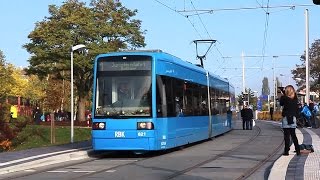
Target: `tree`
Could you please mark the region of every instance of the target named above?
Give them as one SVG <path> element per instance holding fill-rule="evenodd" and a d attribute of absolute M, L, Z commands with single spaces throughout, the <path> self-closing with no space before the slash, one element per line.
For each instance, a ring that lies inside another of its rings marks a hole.
<path fill-rule="evenodd" d="M 45 97 L 46 92 L 45 90 L 46 84 L 46 80 L 41 80 L 35 75 L 29 75 L 28 78 L 28 83 L 26 87 L 25 88 L 25 98 L 30 100 L 33 104 L 37 104 L 38 105 L 42 103 Z"/>
<path fill-rule="evenodd" d="M 5 56 L 1 50 L 0 51 L 0 85 L 1 83 L 0 90 L 0 104 L 2 101 L 3 103 L 5 99 L 10 93 L 12 85 L 13 87 L 14 81 L 12 76 L 13 68 L 12 70 L 12 65 L 6 63 L 6 61 Z"/>
<path fill-rule="evenodd" d="M 262 83 L 262 92 L 261 90 L 262 93 L 260 94 L 265 95 L 270 95 L 270 90 L 269 86 L 268 79 L 267 77 L 264 77 Z"/>
<path fill-rule="evenodd" d="M 320 81 L 320 39 L 319 39 L 314 42 L 313 42 L 309 51 L 310 77 L 310 89 L 314 91 L 319 91 L 320 89 L 320 85 L 319 87 Z M 300 59 L 303 63 L 299 65 L 296 65 L 296 69 L 292 70 L 292 74 L 293 74 L 296 81 L 296 85 L 301 89 L 305 87 L 305 76 L 306 78 L 305 69 L 305 65 L 306 57 L 304 52 L 304 55 L 301 55 Z"/>
<path fill-rule="evenodd" d="M 253 97 L 255 96 L 254 91 L 253 91 L 249 88 L 248 90 L 246 87 L 245 92 L 244 94 L 243 92 L 237 96 L 238 101 L 239 105 L 244 105 L 245 101 L 247 103 L 249 99 L 249 103 L 253 105 L 256 104 L 256 98 Z"/>
<path fill-rule="evenodd" d="M 22 69 L 14 67 L 13 65 L 10 65 L 11 70 L 12 68 L 12 73 L 13 83 L 10 88 L 10 95 L 12 96 L 19 97 L 17 96 L 24 97 L 26 96 L 26 88 L 28 85 L 28 79 L 25 75 L 24 77 L 23 71 Z"/>
<path fill-rule="evenodd" d="M 256 101 L 257 102 L 256 100 L 254 90 L 253 92 L 250 88 L 247 90 L 245 91 L 248 92 L 247 98 L 249 98 L 249 102 L 252 106 L 253 105 L 254 108 L 256 108 L 256 103 L 257 105 Z"/>
<path fill-rule="evenodd" d="M 27 71 L 30 74 L 35 74 L 42 78 L 46 77 L 50 73 L 53 78 L 70 80 L 70 47 L 77 44 L 85 44 L 90 51 L 88 55 L 74 53 L 74 77 L 75 93 L 78 97 L 78 118 L 81 122 L 85 120 L 85 102 L 89 99 L 88 95 L 92 88 L 93 80 L 92 76 L 93 60 L 98 54 L 125 49 L 134 49 L 145 46 L 143 34 L 146 32 L 141 30 L 141 20 L 132 19 L 136 14 L 138 10 L 130 10 L 122 6 L 121 3 L 108 0 L 92 0 L 88 8 L 85 3 L 75 0 L 68 0 L 59 7 L 55 5 L 49 5 L 49 16 L 42 21 L 36 23 L 36 27 L 28 36 L 31 42 L 23 45 L 32 56 L 29 60 L 30 65 Z"/>
<path fill-rule="evenodd" d="M 44 87 L 43 86 L 45 93 L 43 99 L 44 104 L 43 102 L 44 109 L 52 112 L 54 110 L 61 109 L 65 109 L 63 108 L 64 104 L 64 99 L 68 99 L 69 101 L 70 93 L 63 92 L 66 85 L 61 82 L 61 81 L 48 76 Z M 67 95 L 68 95 L 68 97 L 64 96 Z"/>
<path fill-rule="evenodd" d="M 1 50 L 0 51 L 0 65 L 3 66 L 4 66 L 5 62 L 5 56 Z"/>

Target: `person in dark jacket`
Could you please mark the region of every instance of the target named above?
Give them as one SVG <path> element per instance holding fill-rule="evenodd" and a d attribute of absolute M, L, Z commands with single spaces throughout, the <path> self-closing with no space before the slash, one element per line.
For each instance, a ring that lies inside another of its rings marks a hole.
<path fill-rule="evenodd" d="M 42 115 L 41 111 L 39 107 L 36 107 L 36 109 L 34 111 L 33 117 L 36 124 L 39 125 L 41 120 L 41 115 Z"/>
<path fill-rule="evenodd" d="M 270 116 L 271 120 L 273 120 L 273 116 L 274 108 L 272 107 L 270 107 Z"/>
<path fill-rule="evenodd" d="M 241 111 L 241 116 L 243 120 L 243 130 L 252 130 L 253 113 L 252 109 L 250 109 L 246 104 L 243 109 Z"/>
<path fill-rule="evenodd" d="M 282 129 L 283 127 L 285 146 L 283 155 L 287 156 L 288 154 L 289 156 L 290 144 L 290 135 L 294 144 L 297 156 L 298 155 L 300 155 L 300 149 L 298 141 L 295 130 L 297 126 L 296 122 L 296 118 L 298 115 L 298 99 L 293 86 L 289 85 L 285 87 L 285 91 L 280 98 L 280 105 L 283 106 L 282 115 Z"/>

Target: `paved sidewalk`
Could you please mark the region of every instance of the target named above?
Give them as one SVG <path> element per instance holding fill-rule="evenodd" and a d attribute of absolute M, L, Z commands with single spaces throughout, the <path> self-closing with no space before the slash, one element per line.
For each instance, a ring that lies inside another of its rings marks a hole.
<path fill-rule="evenodd" d="M 294 145 L 290 146 L 289 156 L 280 156 L 274 163 L 271 169 L 268 180 L 290 179 L 299 180 L 313 180 L 320 179 L 320 137 L 319 139 L 320 133 L 320 129 L 310 128 L 312 129 L 304 128 L 297 128 L 296 133 L 298 138 L 299 144 L 312 144 L 314 148 L 314 153 L 301 153 L 301 156 L 296 156 L 294 149 Z M 277 124 L 281 125 L 279 122 L 268 121 L 268 122 Z"/>

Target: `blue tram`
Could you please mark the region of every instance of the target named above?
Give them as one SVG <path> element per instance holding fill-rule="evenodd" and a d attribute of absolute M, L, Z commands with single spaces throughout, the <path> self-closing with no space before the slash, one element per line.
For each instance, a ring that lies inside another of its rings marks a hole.
<path fill-rule="evenodd" d="M 148 151 L 164 150 L 207 139 L 229 131 L 233 128 L 232 117 L 232 108 L 235 107 L 235 99 L 234 88 L 227 80 L 214 75 L 210 73 L 203 68 L 185 61 L 156 49 L 155 51 L 140 51 L 118 52 L 98 55 L 95 60 L 94 71 L 93 112 L 92 117 L 93 122 L 92 129 L 92 144 L 94 150 L 115 150 Z"/>

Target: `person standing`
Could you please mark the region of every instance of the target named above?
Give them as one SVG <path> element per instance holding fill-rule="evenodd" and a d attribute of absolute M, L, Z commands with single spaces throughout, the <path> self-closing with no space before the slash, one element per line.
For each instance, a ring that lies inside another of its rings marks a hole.
<path fill-rule="evenodd" d="M 289 85 L 285 87 L 285 89 L 284 94 L 281 95 L 280 100 L 280 106 L 283 106 L 282 115 L 282 125 L 284 136 L 285 146 L 283 155 L 285 156 L 289 155 L 290 145 L 290 136 L 294 144 L 297 156 L 298 155 L 300 155 L 300 149 L 298 141 L 295 130 L 297 126 L 296 122 L 296 118 L 298 114 L 298 99 L 293 86 Z"/>
<path fill-rule="evenodd" d="M 271 120 L 273 120 L 273 116 L 274 108 L 272 107 L 270 107 L 270 116 Z"/>
<path fill-rule="evenodd" d="M 252 130 L 252 125 L 253 113 L 252 109 L 250 109 L 246 104 L 243 109 L 241 111 L 241 116 L 243 120 L 243 130 Z"/>
<path fill-rule="evenodd" d="M 244 118 L 245 113 L 246 105 L 244 105 L 240 112 L 240 113 L 242 120 L 242 124 L 243 130 L 246 130 L 247 124 L 247 123 Z"/>
<path fill-rule="evenodd" d="M 246 116 L 248 124 L 248 129 L 251 130 L 252 130 L 253 124 L 253 111 L 249 106 L 246 111 Z"/>
<path fill-rule="evenodd" d="M 41 120 L 41 116 L 42 114 L 39 107 L 37 106 L 35 110 L 34 111 L 33 117 L 36 124 L 39 125 Z"/>

